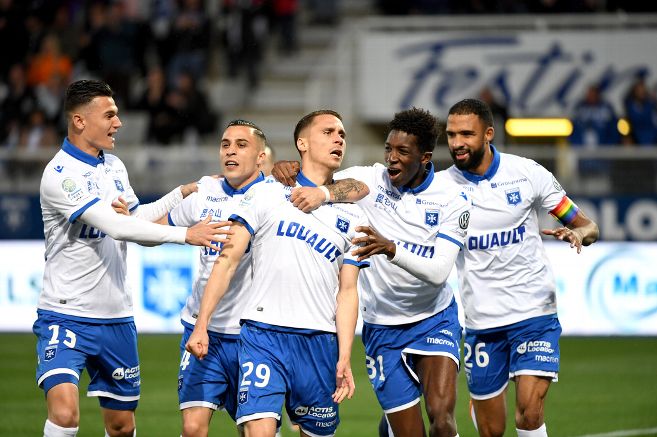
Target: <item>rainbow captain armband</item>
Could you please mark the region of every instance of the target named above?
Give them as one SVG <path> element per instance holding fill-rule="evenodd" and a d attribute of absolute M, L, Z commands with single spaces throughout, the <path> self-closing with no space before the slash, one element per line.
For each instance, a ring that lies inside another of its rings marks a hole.
<path fill-rule="evenodd" d="M 569 224 L 573 221 L 579 210 L 577 206 L 568 196 L 564 196 L 558 205 L 552 210 L 549 213 L 563 224 L 564 226 Z"/>

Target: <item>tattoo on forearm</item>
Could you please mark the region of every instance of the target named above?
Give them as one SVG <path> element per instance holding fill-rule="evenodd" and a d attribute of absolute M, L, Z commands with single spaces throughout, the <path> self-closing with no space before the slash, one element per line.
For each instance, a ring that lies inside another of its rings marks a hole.
<path fill-rule="evenodd" d="M 347 179 L 339 180 L 327 186 L 333 198 L 336 202 L 340 202 L 349 201 L 349 193 L 359 193 L 365 189 L 365 184 L 362 182 L 351 178 Z"/>

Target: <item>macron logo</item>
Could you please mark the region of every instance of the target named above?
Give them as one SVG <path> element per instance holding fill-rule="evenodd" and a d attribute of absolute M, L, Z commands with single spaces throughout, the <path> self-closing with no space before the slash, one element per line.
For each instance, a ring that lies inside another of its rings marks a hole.
<path fill-rule="evenodd" d="M 61 173 L 63 170 L 63 166 L 59 165 L 54 168 L 58 173 Z"/>

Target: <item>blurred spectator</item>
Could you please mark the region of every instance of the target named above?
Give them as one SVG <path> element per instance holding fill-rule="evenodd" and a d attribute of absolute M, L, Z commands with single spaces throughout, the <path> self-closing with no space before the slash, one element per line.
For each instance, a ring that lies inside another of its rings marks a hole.
<path fill-rule="evenodd" d="M 141 24 L 131 19 L 127 15 L 123 1 L 117 0 L 107 6 L 102 3 L 92 3 L 88 12 L 88 25 L 86 33 L 83 37 L 83 51 L 80 56 L 84 58 L 88 70 L 110 84 L 115 93 L 114 97 L 120 107 L 129 101 L 131 80 L 133 75 L 141 72 L 143 66 L 145 46 L 144 34 Z"/>
<path fill-rule="evenodd" d="M 8 72 L 10 67 L 19 62 L 24 62 L 27 51 L 28 43 L 28 39 L 27 32 L 24 25 L 24 16 L 21 9 L 24 5 L 20 5 L 13 0 L 0 0 L 0 47 L 2 47 L 2 61 L 0 64 L 0 77 L 4 78 Z"/>
<path fill-rule="evenodd" d="M 584 99 L 580 101 L 575 105 L 572 117 L 573 129 L 570 139 L 571 144 L 578 146 L 585 146 L 594 147 L 600 145 L 614 145 L 620 143 L 620 136 L 617 128 L 618 120 L 612 105 L 602 98 L 598 85 L 590 85 L 587 89 Z"/>
<path fill-rule="evenodd" d="M 297 35 L 297 26 L 298 4 L 298 0 L 274 0 L 272 5 L 274 22 L 280 34 L 281 39 L 280 43 L 279 50 L 283 55 L 292 55 L 298 50 Z"/>
<path fill-rule="evenodd" d="M 256 89 L 259 85 L 261 72 L 260 71 L 264 47 L 264 41 L 267 36 L 268 27 L 264 0 L 224 0 L 223 9 L 226 18 L 225 41 L 229 76 L 233 78 L 237 76 L 240 69 L 245 67 L 247 75 L 247 81 L 250 89 Z"/>
<path fill-rule="evenodd" d="M 190 73 L 196 81 L 205 76 L 206 60 L 208 55 L 209 43 L 211 34 L 209 21 L 206 17 L 201 0 L 180 0 L 179 11 L 175 17 L 171 31 L 171 48 L 173 52 L 167 74 L 169 81 L 173 81 L 183 70 Z"/>
<path fill-rule="evenodd" d="M 66 129 L 66 122 L 63 113 L 63 104 L 66 88 L 68 84 L 68 80 L 58 74 L 49 77 L 47 82 L 37 86 L 34 91 L 36 97 L 38 109 L 42 110 L 48 122 L 53 125 L 57 129 L 58 133 L 65 135 Z"/>
<path fill-rule="evenodd" d="M 51 76 L 57 76 L 61 77 L 67 82 L 70 80 L 73 68 L 71 58 L 61 52 L 59 38 L 54 34 L 47 34 L 42 41 L 40 50 L 32 59 L 29 66 L 28 73 L 28 85 L 35 86 L 47 83 Z"/>
<path fill-rule="evenodd" d="M 310 20 L 312 24 L 331 25 L 337 24 L 340 15 L 339 0 L 307 0 L 306 3 L 310 13 Z"/>
<path fill-rule="evenodd" d="M 42 41 L 46 33 L 45 27 L 40 16 L 33 12 L 27 15 L 24 21 L 26 30 L 27 44 L 24 55 L 24 61 L 30 61 L 33 55 L 34 55 L 41 49 Z"/>
<path fill-rule="evenodd" d="M 20 63 L 16 63 L 9 68 L 7 90 L 6 95 L 0 104 L 0 142 L 5 145 L 14 146 L 18 143 L 21 127 L 27 123 L 30 115 L 37 106 L 36 99 L 32 89 L 27 84 L 26 74 L 24 66 Z"/>
<path fill-rule="evenodd" d="M 172 54 L 171 28 L 177 12 L 176 0 L 151 0 L 150 15 L 149 23 L 151 36 L 160 65 L 168 65 Z"/>
<path fill-rule="evenodd" d="M 62 5 L 57 8 L 53 20 L 48 32 L 57 35 L 60 43 L 61 52 L 65 55 L 74 60 L 77 56 L 78 52 L 79 34 L 81 29 L 78 28 L 77 23 L 73 22 L 72 17 L 67 6 L 68 5 Z"/>
<path fill-rule="evenodd" d="M 58 141 L 58 136 L 55 128 L 47 119 L 43 110 L 37 108 L 30 113 L 28 123 L 21 131 L 19 146 L 30 152 L 37 152 L 40 148 L 47 147 L 53 147 L 57 145 Z"/>
<path fill-rule="evenodd" d="M 167 104 L 167 94 L 169 92 L 164 71 L 158 66 L 154 66 L 149 70 L 146 84 L 146 88 L 139 99 L 134 106 L 134 109 L 142 110 L 148 112 L 148 125 L 146 135 L 146 141 L 150 143 L 163 144 L 170 144 L 181 130 L 175 109 Z"/>
<path fill-rule="evenodd" d="M 168 105 L 176 110 L 176 115 L 181 124 L 180 134 L 183 140 L 189 133 L 197 137 L 212 133 L 216 129 L 218 116 L 211 110 L 205 97 L 196 86 L 197 82 L 191 73 L 184 71 L 177 76 L 175 88 L 169 93 L 166 100 Z"/>
<path fill-rule="evenodd" d="M 480 92 L 479 98 L 488 104 L 491 110 L 494 120 L 494 126 L 498 127 L 495 132 L 495 143 L 501 145 L 506 144 L 506 135 L 505 126 L 506 122 L 509 117 L 508 110 L 506 104 L 501 102 L 501 99 L 497 98 L 490 87 L 486 86 Z"/>
<path fill-rule="evenodd" d="M 575 105 L 572 117 L 573 131 L 570 137 L 570 143 L 576 147 L 585 147 L 589 149 L 593 149 L 601 145 L 618 145 L 621 139 L 617 128 L 618 120 L 612 105 L 602 98 L 599 85 L 593 84 L 588 86 L 584 98 Z M 606 177 L 609 173 L 611 168 L 608 160 L 594 159 L 584 159 L 580 158 L 578 162 L 578 170 L 584 177 L 591 176 L 597 176 Z"/>
<path fill-rule="evenodd" d="M 625 100 L 625 109 L 627 118 L 631 128 L 631 135 L 635 144 L 642 145 L 657 145 L 657 108 L 654 96 L 651 96 L 646 85 L 644 76 L 639 76 L 631 86 L 630 90 Z"/>

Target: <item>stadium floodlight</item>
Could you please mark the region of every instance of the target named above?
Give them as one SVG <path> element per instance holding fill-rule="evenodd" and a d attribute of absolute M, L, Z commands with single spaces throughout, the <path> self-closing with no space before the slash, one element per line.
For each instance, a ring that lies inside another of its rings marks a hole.
<path fill-rule="evenodd" d="M 506 121 L 505 126 L 506 131 L 509 135 L 517 137 L 569 137 L 573 130 L 573 126 L 570 120 L 566 118 L 511 118 Z"/>
<path fill-rule="evenodd" d="M 623 136 L 627 136 L 630 134 L 631 130 L 631 126 L 627 119 L 623 118 L 619 118 L 617 125 L 617 129 L 619 133 Z"/>

